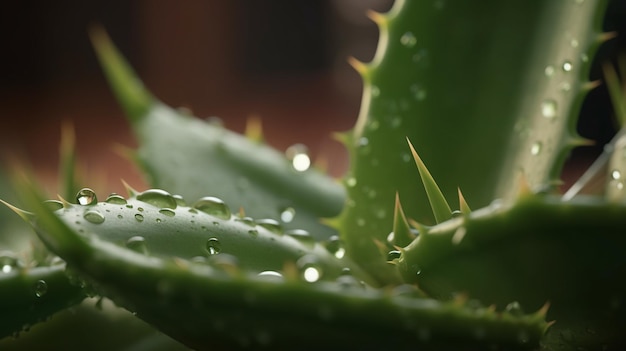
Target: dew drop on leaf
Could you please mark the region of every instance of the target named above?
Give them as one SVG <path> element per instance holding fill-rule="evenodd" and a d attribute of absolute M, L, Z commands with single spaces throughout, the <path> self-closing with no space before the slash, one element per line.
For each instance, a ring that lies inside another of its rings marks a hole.
<path fill-rule="evenodd" d="M 126 199 L 120 195 L 113 193 L 109 195 L 105 201 L 106 203 L 113 204 L 126 205 L 127 203 Z"/>
<path fill-rule="evenodd" d="M 4 273 L 9 273 L 14 269 L 18 267 L 18 263 L 19 263 L 17 256 L 10 252 L 0 252 L 0 270 Z"/>
<path fill-rule="evenodd" d="M 315 282 L 321 279 L 322 275 L 322 270 L 317 261 L 315 257 L 311 255 L 306 255 L 297 260 L 296 264 L 300 271 L 303 279 L 308 282 L 311 283 Z"/>
<path fill-rule="evenodd" d="M 159 214 L 160 213 L 168 217 L 174 217 L 175 215 L 175 211 L 169 208 L 163 208 L 159 210 Z"/>
<path fill-rule="evenodd" d="M 557 104 L 555 100 L 549 99 L 544 101 L 543 101 L 541 105 L 541 113 L 543 117 L 551 119 L 555 117 L 557 113 Z"/>
<path fill-rule="evenodd" d="M 144 218 L 144 216 L 143 215 L 138 213 L 139 214 L 135 214 L 135 216 L 134 216 L 137 221 L 139 222 L 143 222 Z"/>
<path fill-rule="evenodd" d="M 39 280 L 35 282 L 34 290 L 35 294 L 36 297 L 40 298 L 44 296 L 47 292 L 48 291 L 48 287 L 47 283 L 43 280 Z"/>
<path fill-rule="evenodd" d="M 531 146 L 531 150 L 530 148 L 531 155 L 537 155 L 541 152 L 542 144 L 541 142 L 537 141 L 538 142 L 534 142 Z"/>
<path fill-rule="evenodd" d="M 91 223 L 96 224 L 100 224 L 104 222 L 105 221 L 105 217 L 98 211 L 94 210 L 90 210 L 85 212 L 83 216 L 85 220 L 86 220 Z"/>
<path fill-rule="evenodd" d="M 285 235 L 287 235 L 294 238 L 303 243 L 314 243 L 314 239 L 313 238 L 308 231 L 301 229 L 293 229 L 285 232 Z"/>
<path fill-rule="evenodd" d="M 206 247 L 207 252 L 208 250 L 209 255 L 215 255 L 220 253 L 221 249 L 221 244 L 217 238 L 211 238 L 207 240 Z"/>
<path fill-rule="evenodd" d="M 148 253 L 147 246 L 146 248 L 145 238 L 141 236 L 133 236 L 126 241 L 126 247 L 131 250 L 139 253 L 146 254 Z"/>
<path fill-rule="evenodd" d="M 392 250 L 387 253 L 387 261 L 392 261 L 401 257 L 401 251 L 397 250 Z"/>
<path fill-rule="evenodd" d="M 619 180 L 622 176 L 621 177 L 621 172 L 619 170 L 615 169 L 616 170 L 611 171 L 611 178 L 614 180 Z"/>
<path fill-rule="evenodd" d="M 177 201 L 172 195 L 165 191 L 160 189 L 150 189 L 136 195 L 137 200 L 147 203 L 159 208 L 168 208 L 175 209 L 177 206 Z"/>
<path fill-rule="evenodd" d="M 83 188 L 77 193 L 76 198 L 77 203 L 81 205 L 93 205 L 97 203 L 97 197 L 95 193 L 92 189 L 88 188 Z"/>
<path fill-rule="evenodd" d="M 569 61 L 564 61 L 564 64 L 563 62 L 562 67 L 563 71 L 568 72 L 570 72 L 573 68 L 573 66 L 571 62 Z"/>
<path fill-rule="evenodd" d="M 263 271 L 258 274 L 259 278 L 260 277 L 268 278 L 268 280 L 275 280 L 280 281 L 284 280 L 283 276 L 281 273 L 274 271 Z"/>
<path fill-rule="evenodd" d="M 544 69 L 544 73 L 547 77 L 551 77 L 555 73 L 555 69 L 551 64 Z"/>
<path fill-rule="evenodd" d="M 224 202 L 224 201 L 216 197 L 203 197 L 195 203 L 193 207 L 205 213 L 216 217 L 222 219 L 230 219 L 231 213 L 230 209 Z"/>
<path fill-rule="evenodd" d="M 279 222 L 273 219 L 261 219 L 256 221 L 256 224 L 268 230 L 269 231 L 277 234 L 282 233 L 283 230 Z"/>

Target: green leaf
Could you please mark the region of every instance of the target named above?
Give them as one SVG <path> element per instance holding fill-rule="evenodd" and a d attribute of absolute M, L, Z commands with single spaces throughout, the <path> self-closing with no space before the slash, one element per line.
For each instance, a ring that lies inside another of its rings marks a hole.
<path fill-rule="evenodd" d="M 320 217 L 332 217 L 339 213 L 344 203 L 345 193 L 341 185 L 328 176 L 313 169 L 297 171 L 284 154 L 259 141 L 259 136 L 252 140 L 214 124 L 182 114 L 160 103 L 147 92 L 127 63 L 102 32 L 96 32 L 94 43 L 103 67 L 111 84 L 131 121 L 140 145 L 136 155 L 136 160 L 145 172 L 151 185 L 180 195 L 192 201 L 207 195 L 216 196 L 229 203 L 233 210 L 244 209 L 245 213 L 256 218 L 266 218 L 283 219 L 283 225 L 290 229 L 304 228 L 320 239 L 327 239 L 336 232 L 318 221 Z"/>

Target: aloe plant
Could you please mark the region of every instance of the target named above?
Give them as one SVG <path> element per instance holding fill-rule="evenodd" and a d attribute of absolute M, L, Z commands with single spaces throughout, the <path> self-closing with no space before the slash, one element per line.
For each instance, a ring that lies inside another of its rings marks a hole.
<path fill-rule="evenodd" d="M 389 14 L 369 13 L 380 29 L 379 50 L 371 63 L 349 60 L 365 81 L 361 110 L 353 129 L 339 135 L 352 157 L 349 171 L 339 182 L 299 161 L 304 154 L 285 155 L 267 145 L 253 123 L 244 136 L 165 106 L 145 88 L 101 28 L 91 33 L 103 69 L 136 134 L 140 148 L 130 153 L 154 188 L 99 197 L 89 188 L 78 189 L 72 170 L 74 161 L 69 133 L 63 148 L 64 198 L 48 201 L 28 172 L 14 171 L 13 180 L 25 210 L 6 204 L 34 228 L 41 245 L 2 256 L 3 334 L 6 347 L 16 347 L 31 334 L 19 331 L 89 297 L 109 299 L 137 317 L 156 329 L 135 326 L 138 350 L 142 340 L 168 340 L 162 345 L 195 349 L 232 348 L 293 348 L 302 345 L 389 349 L 527 349 L 531 350 L 618 349 L 623 346 L 626 259 L 623 254 L 626 211 L 623 192 L 623 137 L 621 132 L 599 160 L 611 159 L 604 194 L 559 193 L 559 177 L 564 160 L 573 147 L 588 143 L 574 131 L 584 95 L 599 84 L 588 80 L 589 65 L 599 45 L 613 35 L 599 31 L 607 1 L 598 0 L 524 1 L 484 0 L 479 9 L 469 2 L 396 1 Z M 620 119 L 625 118 L 615 73 L 607 75 Z M 63 325 L 53 317 L 43 325 Z"/>

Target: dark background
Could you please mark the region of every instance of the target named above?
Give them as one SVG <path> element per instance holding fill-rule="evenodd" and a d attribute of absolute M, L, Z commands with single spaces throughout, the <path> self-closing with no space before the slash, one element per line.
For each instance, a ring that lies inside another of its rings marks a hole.
<path fill-rule="evenodd" d="M 324 1 L 262 0 L 187 0 L 183 1 L 60 0 L 5 2 L 0 11 L 0 121 L 0 147 L 4 153 L 28 158 L 43 178 L 51 184 L 55 181 L 61 121 L 71 120 L 76 128 L 79 156 L 85 172 L 96 191 L 122 191 L 120 177 L 140 189 L 143 185 L 140 176 L 133 166 L 113 151 L 113 145 L 135 146 L 134 141 L 121 111 L 107 87 L 88 39 L 87 30 L 93 24 L 102 24 L 153 93 L 169 105 L 187 107 L 200 117 L 219 116 L 228 128 L 242 132 L 247 118 L 254 115 L 262 118 L 267 141 L 281 150 L 298 141 L 307 144 L 314 156 L 325 155 L 332 174 L 339 177 L 347 166 L 347 155 L 342 146 L 333 141 L 328 131 L 345 131 L 353 125 L 359 110 L 361 86 L 360 78 L 345 62 L 349 55 L 368 62 L 374 53 L 378 34 L 375 25 L 364 15 L 367 8 L 385 12 L 392 0 L 328 0 Z M 605 88 L 601 87 L 590 94 L 584 105 L 580 131 L 584 136 L 598 141 L 598 146 L 577 150 L 574 155 L 579 162 L 568 164 L 569 173 L 580 173 L 579 165 L 587 164 L 614 132 L 614 123 Z M 612 0 L 603 29 L 626 33 L 626 0 Z M 594 62 L 591 79 L 601 79 L 599 64 L 624 52 L 626 35 L 621 35 L 603 47 Z"/>

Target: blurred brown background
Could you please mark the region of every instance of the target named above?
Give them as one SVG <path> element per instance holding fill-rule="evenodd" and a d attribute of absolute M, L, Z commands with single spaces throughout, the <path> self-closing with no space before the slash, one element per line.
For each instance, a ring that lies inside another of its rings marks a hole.
<path fill-rule="evenodd" d="M 347 166 L 347 155 L 342 146 L 331 139 L 330 132 L 348 130 L 356 119 L 360 102 L 361 80 L 345 61 L 349 55 L 367 62 L 373 55 L 378 35 L 376 28 L 365 15 L 366 9 L 385 11 L 391 6 L 392 0 L 329 0 L 321 1 L 266 0 L 106 1 L 59 0 L 55 1 L 28 1 L 5 3 L 0 11 L 0 120 L 0 147 L 4 153 L 29 159 L 53 191 L 56 179 L 60 125 L 63 120 L 73 121 L 77 134 L 78 152 L 84 171 L 97 192 L 124 191 L 119 179 L 124 179 L 137 188 L 145 186 L 134 166 L 113 151 L 113 144 L 136 145 L 121 111 L 107 87 L 88 40 L 87 31 L 91 24 L 102 24 L 153 93 L 169 105 L 187 107 L 200 117 L 219 116 L 228 128 L 242 132 L 247 118 L 254 115 L 262 118 L 267 141 L 281 150 L 296 142 L 307 144 L 314 158 L 322 154 L 327 159 L 333 175 L 340 176 Z M 581 125 L 581 133 L 602 143 L 610 139 L 614 132 L 605 89 L 599 89 L 591 94 L 583 109 L 586 116 Z M 605 24 L 606 30 L 620 30 L 626 23 L 626 1 L 612 0 Z M 623 36 L 603 48 L 592 72 L 593 80 L 602 77 L 597 65 L 622 51 L 624 40 Z M 576 152 L 584 165 L 599 151 L 597 147 Z"/>

